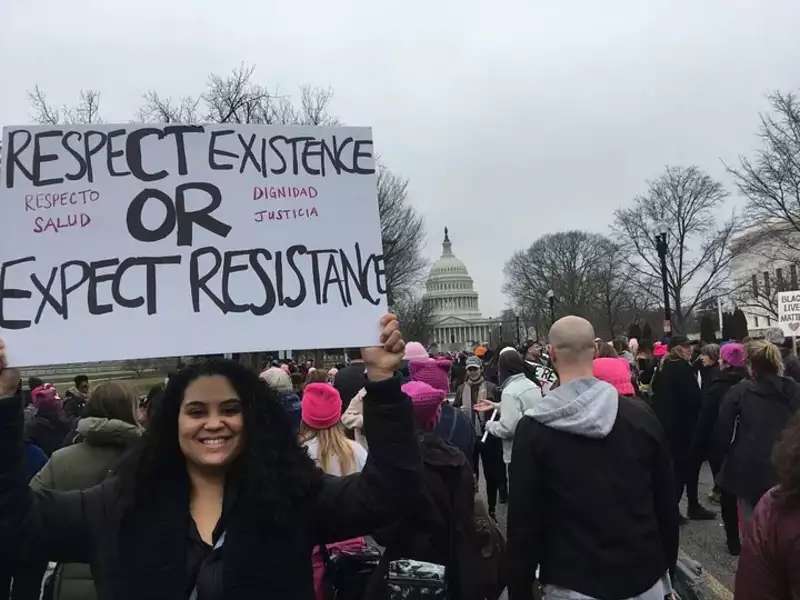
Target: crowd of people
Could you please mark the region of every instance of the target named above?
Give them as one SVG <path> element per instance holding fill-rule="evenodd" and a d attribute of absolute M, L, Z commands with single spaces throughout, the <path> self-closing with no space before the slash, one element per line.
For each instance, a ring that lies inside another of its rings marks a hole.
<path fill-rule="evenodd" d="M 706 506 L 719 505 L 729 553 L 740 557 L 736 581 L 736 599 L 800 597 L 800 383 L 800 364 L 777 329 L 760 339 L 703 344 L 677 334 L 656 342 L 624 338 L 598 339 L 590 322 L 571 315 L 554 323 L 544 344 L 481 346 L 456 354 L 434 353 L 421 342 L 404 342 L 395 316 L 382 318 L 381 346 L 349 352 L 347 363 L 327 369 L 307 361 L 270 361 L 260 374 L 227 359 L 196 360 L 138 399 L 124 383 L 77 378 L 62 399 L 53 384 L 31 377 L 24 388 L 17 371 L 7 365 L 0 340 L 0 547 L 6 557 L 0 570 L 0 597 L 18 600 L 287 598 L 312 599 L 428 597 L 461 600 L 497 600 L 506 588 L 512 600 L 663 599 L 673 594 L 681 525 L 718 516 Z M 701 502 L 698 479 L 706 461 L 714 477 L 714 491 Z M 497 504 L 508 504 L 507 531 L 497 527 Z"/>

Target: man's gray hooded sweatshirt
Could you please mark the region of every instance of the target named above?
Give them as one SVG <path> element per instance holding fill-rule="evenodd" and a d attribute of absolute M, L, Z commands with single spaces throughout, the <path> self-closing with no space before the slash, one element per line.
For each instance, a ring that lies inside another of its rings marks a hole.
<path fill-rule="evenodd" d="M 533 574 L 540 566 L 540 579 L 547 587 L 547 597 L 568 600 L 603 598 L 661 600 L 669 589 L 664 575 L 677 559 L 678 516 L 669 454 L 658 419 L 644 403 L 620 396 L 612 385 L 594 378 L 582 378 L 557 387 L 525 412 L 515 435 L 511 475 L 508 536 L 512 575 L 511 590 L 514 598 L 529 598 Z"/>

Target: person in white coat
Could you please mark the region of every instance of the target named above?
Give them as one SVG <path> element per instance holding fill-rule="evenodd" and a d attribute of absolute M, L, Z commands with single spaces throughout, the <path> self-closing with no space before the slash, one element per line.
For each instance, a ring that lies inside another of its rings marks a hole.
<path fill-rule="evenodd" d="M 511 463 L 514 435 L 518 424 L 526 411 L 534 407 L 542 397 L 541 389 L 526 375 L 526 364 L 518 352 L 514 348 L 508 347 L 501 351 L 498 362 L 498 374 L 502 390 L 500 403 L 488 401 L 482 401 L 475 406 L 475 410 L 483 412 L 498 410 L 499 418 L 488 421 L 485 429 L 490 434 L 503 440 L 503 459 L 506 466 Z"/>

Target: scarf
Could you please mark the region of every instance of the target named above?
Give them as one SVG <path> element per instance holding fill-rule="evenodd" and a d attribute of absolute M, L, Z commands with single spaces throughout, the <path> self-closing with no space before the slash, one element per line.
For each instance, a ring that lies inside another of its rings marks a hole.
<path fill-rule="evenodd" d="M 482 375 L 478 380 L 473 381 L 469 379 L 464 383 L 462 394 L 462 406 L 466 410 L 472 424 L 473 431 L 477 438 L 482 436 L 482 426 L 478 414 L 472 407 L 487 398 L 485 380 Z M 472 391 L 475 386 L 479 386 L 477 397 L 473 403 Z"/>

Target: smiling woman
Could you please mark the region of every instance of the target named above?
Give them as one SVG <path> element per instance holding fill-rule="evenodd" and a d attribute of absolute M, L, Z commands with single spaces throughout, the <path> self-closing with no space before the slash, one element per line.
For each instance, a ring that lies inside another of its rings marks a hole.
<path fill-rule="evenodd" d="M 231 361 L 212 361 L 192 366 L 171 378 L 140 447 L 133 451 L 112 476 L 99 485 L 79 493 L 33 492 L 21 483 L 0 487 L 0 548 L 10 548 L 14 559 L 91 562 L 100 600 L 175 598 L 212 600 L 256 597 L 307 600 L 314 598 L 310 562 L 314 545 L 365 535 L 414 509 L 418 498 L 420 458 L 414 435 L 412 409 L 392 372 L 400 365 L 404 346 L 395 316 L 383 318 L 382 347 L 362 349 L 367 372 L 364 418 L 369 428 L 371 453 L 362 473 L 341 478 L 324 475 L 297 443 L 286 415 L 274 396 L 255 374 Z M 0 341 L 0 482 L 20 482 L 22 407 L 16 391 L 19 374 L 5 365 L 5 349 Z"/>

